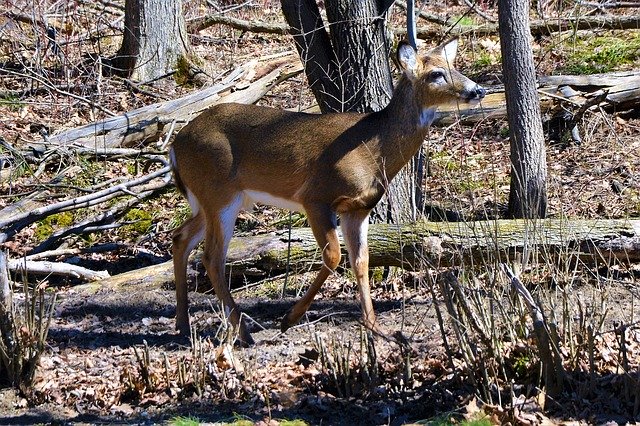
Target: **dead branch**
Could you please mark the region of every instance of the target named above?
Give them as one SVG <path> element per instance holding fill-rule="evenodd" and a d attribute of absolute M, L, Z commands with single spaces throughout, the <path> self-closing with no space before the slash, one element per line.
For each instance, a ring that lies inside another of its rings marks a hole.
<path fill-rule="evenodd" d="M 104 244 L 96 245 L 91 247 L 83 248 L 66 248 L 40 252 L 41 253 L 33 253 L 23 258 L 30 261 L 36 261 L 51 258 L 61 258 L 80 255 L 80 254 L 109 252 L 126 248 L 129 246 L 123 243 L 106 243 Z"/>
<path fill-rule="evenodd" d="M 546 36 L 560 31 L 577 30 L 586 30 L 601 29 L 616 30 L 635 29 L 640 28 L 640 16 L 584 16 L 553 19 L 535 20 L 530 22 L 530 29 L 533 36 Z M 471 27 L 463 26 L 465 27 L 458 26 L 451 29 L 450 34 L 455 35 L 473 34 L 476 35 L 493 35 L 498 33 L 498 24 L 490 23 Z M 418 29 L 418 37 L 424 39 L 431 39 L 435 37 L 439 37 L 442 29 L 436 28 L 422 27 Z"/>
<path fill-rule="evenodd" d="M 635 108 L 640 107 L 640 72 L 635 71 L 580 76 L 564 75 L 539 77 L 539 91 L 542 113 L 548 113 L 557 107 L 558 102 L 564 103 L 573 108 L 579 109 L 583 107 L 590 108 L 601 107 L 607 111 Z M 459 109 L 454 106 L 447 108 L 442 108 L 435 123 L 439 125 L 449 125 L 459 119 L 464 124 L 476 123 L 488 118 L 501 118 L 506 116 L 506 103 L 503 89 L 488 94 L 483 100 L 480 107 L 468 109 Z M 594 102 L 590 99 L 600 96 L 604 91 L 608 91 L 603 103 L 589 106 Z M 567 88 L 571 88 L 574 94 L 571 98 L 565 97 L 562 93 Z"/>
<path fill-rule="evenodd" d="M 42 261 L 32 261 L 21 259 L 9 259 L 7 263 L 9 270 L 15 273 L 21 273 L 39 275 L 54 275 L 71 277 L 85 281 L 94 281 L 104 279 L 110 277 L 107 271 L 95 271 L 79 266 L 66 263 L 62 263 Z"/>
<path fill-rule="evenodd" d="M 17 214 L 9 219 L 0 219 L 0 229 L 4 229 L 0 234 L 0 243 L 4 242 L 20 230 L 32 223 L 52 214 L 58 213 L 75 209 L 97 205 L 123 195 L 132 195 L 136 197 L 141 195 L 132 191 L 132 189 L 162 176 L 165 180 L 170 179 L 170 168 L 167 166 L 161 169 L 140 177 L 111 187 L 94 193 L 70 199 Z"/>
<path fill-rule="evenodd" d="M 188 23 L 187 28 L 190 33 L 198 32 L 217 24 L 222 24 L 238 30 L 258 33 L 262 33 L 282 35 L 287 35 L 290 31 L 290 27 L 285 23 L 268 23 L 264 22 L 248 21 L 219 14 L 213 14 L 196 19 Z"/>
<path fill-rule="evenodd" d="M 531 20 L 530 27 L 533 36 L 546 36 L 557 32 L 571 30 L 593 30 L 594 28 L 616 30 L 636 29 L 640 27 L 640 16 L 581 16 L 553 19 Z M 193 21 L 188 26 L 190 32 L 196 32 L 217 24 L 227 25 L 238 30 L 261 33 L 285 35 L 290 33 L 290 27 L 285 23 L 269 23 L 243 20 L 222 15 L 209 15 Z M 456 26 L 448 32 L 452 35 L 474 34 L 479 35 L 492 35 L 498 33 L 498 26 L 490 16 L 484 16 L 490 23 L 472 27 L 464 26 Z M 417 34 L 418 38 L 425 39 L 440 38 L 443 28 L 419 27 Z M 439 25 L 446 25 L 448 20 L 437 15 L 420 12 L 419 16 Z M 403 36 L 407 33 L 405 28 L 393 28 L 392 31 L 398 36 Z M 395 3 L 406 9 L 406 3 L 399 0 Z M 472 9 L 477 11 L 477 6 Z"/>
<path fill-rule="evenodd" d="M 588 7 L 592 7 L 603 10 L 603 9 L 626 8 L 640 8 L 640 2 L 636 1 L 618 1 L 606 0 L 602 2 L 581 1 L 577 2 L 580 4 Z"/>

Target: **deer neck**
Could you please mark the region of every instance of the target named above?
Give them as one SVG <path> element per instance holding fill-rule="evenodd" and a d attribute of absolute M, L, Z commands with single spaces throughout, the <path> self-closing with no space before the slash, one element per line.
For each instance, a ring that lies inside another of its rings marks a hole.
<path fill-rule="evenodd" d="M 395 89 L 391 101 L 384 109 L 379 112 L 381 138 L 380 140 L 383 165 L 388 178 L 391 179 L 417 152 L 426 137 L 429 127 L 436 117 L 436 107 L 426 108 L 421 107 L 419 96 L 416 92 L 413 81 L 403 75 Z"/>

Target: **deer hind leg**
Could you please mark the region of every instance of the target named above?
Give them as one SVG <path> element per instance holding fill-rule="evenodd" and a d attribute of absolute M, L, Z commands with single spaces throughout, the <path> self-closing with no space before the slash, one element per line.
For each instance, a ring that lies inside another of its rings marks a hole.
<path fill-rule="evenodd" d="M 203 261 L 216 295 L 222 303 L 225 315 L 234 327 L 238 330 L 240 343 L 245 346 L 252 345 L 254 342 L 241 315 L 238 307 L 232 297 L 225 279 L 225 264 L 228 245 L 233 233 L 235 221 L 244 201 L 242 193 L 236 193 L 230 203 L 215 212 L 207 212 L 205 243 Z"/>
<path fill-rule="evenodd" d="M 324 206 L 305 206 L 305 210 L 315 238 L 322 251 L 323 265 L 315 279 L 307 291 L 303 296 L 286 314 L 281 323 L 281 331 L 285 331 L 293 325 L 296 324 L 305 313 L 313 301 L 315 296 L 329 275 L 335 270 L 339 263 L 341 255 L 340 250 L 340 245 L 336 229 L 336 215 L 329 207 Z"/>
<path fill-rule="evenodd" d="M 368 272 L 369 260 L 369 255 L 367 238 L 368 228 L 369 211 L 358 210 L 341 214 L 341 226 L 350 261 L 351 266 L 356 277 L 358 287 L 362 313 L 362 319 L 365 326 L 370 329 L 375 330 L 376 326 L 375 314 L 370 293 L 370 288 Z"/>
<path fill-rule="evenodd" d="M 188 259 L 191 252 L 204 237 L 204 217 L 201 211 L 200 211 L 186 221 L 178 228 L 173 232 L 173 243 L 172 247 L 177 304 L 176 307 L 176 329 L 183 335 L 189 336 L 190 330 L 188 308 L 187 279 L 187 269 Z"/>

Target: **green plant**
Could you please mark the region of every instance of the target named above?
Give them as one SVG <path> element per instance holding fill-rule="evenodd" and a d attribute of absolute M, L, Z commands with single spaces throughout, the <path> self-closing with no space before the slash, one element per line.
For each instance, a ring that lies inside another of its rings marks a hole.
<path fill-rule="evenodd" d="M 284 420 L 280 421 L 280 426 L 308 426 L 308 423 L 302 420 L 296 419 L 292 420 Z"/>
<path fill-rule="evenodd" d="M 476 419 L 461 419 L 459 422 L 458 419 L 460 416 L 453 413 L 447 413 L 428 420 L 419 421 L 415 423 L 420 425 L 439 426 L 459 425 L 462 426 L 492 426 L 490 419 L 484 417 Z"/>
<path fill-rule="evenodd" d="M 200 422 L 198 418 L 192 417 L 187 417 L 179 416 L 173 418 L 168 421 L 168 425 L 171 426 L 199 426 Z"/>
<path fill-rule="evenodd" d="M 121 232 L 125 235 L 131 236 L 138 235 L 144 235 L 150 230 L 153 224 L 152 220 L 153 218 L 149 212 L 138 208 L 133 208 L 128 211 L 123 218 L 123 219 L 127 224 L 121 228 Z"/>
<path fill-rule="evenodd" d="M 477 71 L 498 63 L 498 58 L 494 55 L 487 53 L 482 53 L 472 62 L 471 67 L 474 71 Z"/>
<path fill-rule="evenodd" d="M 640 35 L 637 34 L 628 38 L 607 36 L 593 37 L 586 39 L 578 39 L 573 46 L 573 52 L 570 56 L 563 71 L 575 74 L 589 74 L 609 72 L 618 68 L 623 65 L 631 63 L 640 59 Z"/>
<path fill-rule="evenodd" d="M 9 94 L 6 95 L 0 98 L 0 105 L 4 105 L 8 107 L 10 111 L 16 112 L 18 111 L 26 105 L 17 97 Z"/>
<path fill-rule="evenodd" d="M 450 24 L 455 24 L 458 26 L 471 26 L 476 25 L 476 24 L 472 16 L 468 15 L 463 15 L 459 17 L 453 17 L 449 19 Z"/>
<path fill-rule="evenodd" d="M 56 229 L 68 227 L 73 224 L 75 218 L 73 212 L 62 212 L 48 216 L 37 223 L 34 235 L 37 241 L 43 241 L 52 235 Z"/>

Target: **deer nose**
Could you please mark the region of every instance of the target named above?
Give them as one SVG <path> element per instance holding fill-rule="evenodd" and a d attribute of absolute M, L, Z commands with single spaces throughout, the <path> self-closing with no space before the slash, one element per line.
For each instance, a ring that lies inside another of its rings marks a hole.
<path fill-rule="evenodd" d="M 477 85 L 475 89 L 475 97 L 478 99 L 483 99 L 485 96 L 487 92 L 487 91 L 484 87 Z"/>

